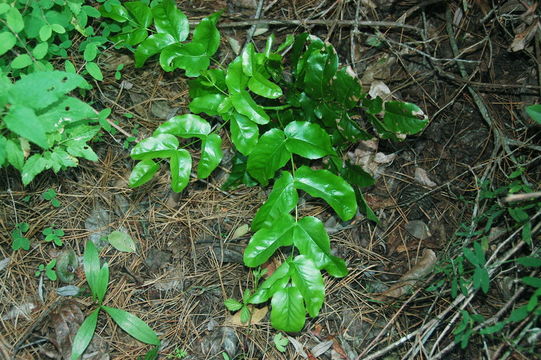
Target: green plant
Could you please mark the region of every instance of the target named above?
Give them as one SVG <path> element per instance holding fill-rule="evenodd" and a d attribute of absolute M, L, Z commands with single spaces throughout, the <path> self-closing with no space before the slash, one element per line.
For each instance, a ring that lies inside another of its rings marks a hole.
<path fill-rule="evenodd" d="M 248 289 L 243 292 L 242 303 L 234 299 L 228 299 L 224 301 L 224 304 L 229 311 L 240 311 L 240 319 L 242 323 L 247 324 L 251 319 L 251 313 L 248 307 L 249 303 L 250 305 L 251 291 Z"/>
<path fill-rule="evenodd" d="M 87 281 L 94 299 L 97 303 L 97 306 L 83 322 L 78 330 L 73 342 L 71 359 L 78 359 L 82 355 L 89 344 L 94 334 L 96 328 L 98 316 L 101 310 L 104 310 L 123 330 L 136 339 L 145 343 L 158 346 L 161 343 L 154 331 L 143 321 L 134 315 L 123 310 L 103 305 L 103 301 L 107 292 L 109 277 L 109 271 L 108 262 L 101 265 L 98 252 L 92 241 L 87 241 L 84 254 L 84 269 Z"/>
<path fill-rule="evenodd" d="M 21 223 L 18 223 L 12 231 L 11 233 L 12 241 L 12 249 L 15 250 L 23 249 L 28 251 L 30 247 L 30 240 L 24 236 L 24 232 L 25 234 L 29 229 L 29 224 L 25 222 Z"/>
<path fill-rule="evenodd" d="M 288 338 L 283 336 L 281 333 L 278 333 L 274 336 L 273 341 L 277 350 L 281 352 L 285 352 L 286 351 L 286 347 L 289 343 L 289 339 Z"/>
<path fill-rule="evenodd" d="M 61 229 L 55 229 L 52 227 L 46 227 L 42 232 L 42 233 L 45 237 L 44 241 L 48 242 L 52 242 L 56 245 L 58 246 L 62 246 L 63 245 L 62 236 L 64 236 L 64 231 Z"/>
<path fill-rule="evenodd" d="M 57 208 L 61 205 L 59 200 L 57 198 L 57 194 L 55 190 L 51 188 L 49 188 L 43 193 L 42 194 L 42 198 L 45 200 L 50 201 L 50 202 L 52 206 Z"/>
<path fill-rule="evenodd" d="M 182 359 L 188 356 L 188 352 L 182 348 L 176 347 L 173 351 L 172 353 L 167 355 L 166 358 L 170 359 L 171 358 L 178 359 Z"/>
<path fill-rule="evenodd" d="M 45 265 L 41 263 L 38 267 L 37 271 L 35 272 L 35 276 L 38 277 L 42 275 L 42 273 L 45 273 L 46 277 L 50 280 L 52 281 L 56 281 L 57 279 L 57 272 L 53 269 L 56 265 L 57 260 L 53 258 L 50 262 Z"/>
<path fill-rule="evenodd" d="M 535 105 L 531 105 L 526 107 L 526 111 L 529 116 L 535 121 L 540 124 L 541 124 L 541 104 L 537 104 Z"/>

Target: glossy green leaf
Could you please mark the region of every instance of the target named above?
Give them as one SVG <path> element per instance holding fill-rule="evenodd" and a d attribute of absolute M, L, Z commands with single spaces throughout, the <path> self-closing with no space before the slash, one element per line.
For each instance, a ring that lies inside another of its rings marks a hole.
<path fill-rule="evenodd" d="M 220 43 L 220 34 L 216 26 L 218 20 L 220 16 L 220 13 L 215 13 L 210 16 L 203 19 L 201 21 L 195 28 L 193 33 L 192 42 L 198 44 L 202 45 L 204 49 L 204 53 L 208 56 L 212 56 L 216 52 L 219 47 Z"/>
<path fill-rule="evenodd" d="M 298 197 L 297 190 L 295 189 L 292 175 L 288 172 L 283 171 L 276 181 L 271 192 L 268 197 L 267 201 L 259 208 L 252 222 L 252 231 L 257 231 L 265 227 L 272 227 L 275 220 L 285 214 L 289 214 L 295 207 L 298 201 Z"/>
<path fill-rule="evenodd" d="M 10 65 L 13 69 L 21 69 L 27 67 L 32 64 L 32 58 L 27 54 L 20 54 L 13 59 Z"/>
<path fill-rule="evenodd" d="M 184 149 L 180 149 L 173 154 L 170 159 L 171 184 L 172 190 L 178 193 L 182 191 L 189 183 L 192 166 L 192 161 L 190 153 Z"/>
<path fill-rule="evenodd" d="M 142 320 L 136 316 L 126 311 L 119 309 L 106 306 L 102 306 L 102 309 L 106 311 L 111 317 L 123 330 L 136 339 L 147 344 L 158 345 L 160 344 L 160 340 L 154 331 Z"/>
<path fill-rule="evenodd" d="M 105 17 L 110 18 L 118 22 L 125 22 L 130 20 L 130 16 L 126 8 L 120 4 L 111 3 L 100 7 L 99 10 L 102 16 Z"/>
<path fill-rule="evenodd" d="M 268 131 L 260 137 L 259 141 L 253 151 L 249 154 L 247 167 L 248 173 L 263 185 L 268 185 L 268 180 L 274 177 L 275 172 L 282 167 L 289 161 L 291 154 L 286 147 L 286 139 L 283 131 L 275 128 Z"/>
<path fill-rule="evenodd" d="M 266 228 L 262 228 L 253 235 L 244 252 L 244 262 L 246 266 L 253 267 L 259 266 L 269 259 L 279 247 L 292 245 L 293 241 L 293 234 L 295 223 L 292 217 L 288 214 L 284 214 L 273 222 L 272 227 Z"/>
<path fill-rule="evenodd" d="M 16 7 L 12 7 L 5 13 L 7 25 L 13 32 L 17 33 L 21 32 L 24 28 L 24 21 L 22 16 L 18 9 Z"/>
<path fill-rule="evenodd" d="M 411 134 L 415 134 L 425 128 L 428 123 L 428 121 L 422 110 L 416 105 L 410 103 L 397 101 L 390 101 L 385 103 L 385 110 L 383 121 L 384 125 L 391 131 L 396 133 Z"/>
<path fill-rule="evenodd" d="M 198 114 L 202 112 L 208 115 L 213 116 L 218 115 L 218 109 L 220 105 L 226 97 L 225 95 L 218 93 L 214 93 L 212 94 L 208 94 L 194 98 L 189 104 L 189 108 L 192 113 Z"/>
<path fill-rule="evenodd" d="M 256 65 L 255 55 L 254 52 L 255 52 L 253 43 L 249 42 L 243 50 L 241 54 L 242 71 L 246 76 L 250 77 L 254 75 L 254 69 Z"/>
<path fill-rule="evenodd" d="M 175 0 L 163 0 L 161 3 L 153 7 L 152 12 L 154 19 L 154 24 L 158 33 L 162 33 L 170 35 L 178 42 L 185 41 L 189 33 L 189 23 L 185 14 L 177 8 Z"/>
<path fill-rule="evenodd" d="M 7 51 L 11 50 L 16 43 L 16 38 L 12 33 L 8 31 L 5 31 L 0 33 L 0 55 L 4 55 Z"/>
<path fill-rule="evenodd" d="M 268 114 L 263 110 L 263 108 L 256 103 L 248 92 L 244 90 L 238 92 L 231 95 L 230 98 L 235 109 L 237 111 L 255 123 L 263 125 L 268 123 L 270 119 Z"/>
<path fill-rule="evenodd" d="M 316 267 L 315 263 L 309 258 L 303 255 L 297 255 L 293 261 L 290 261 L 290 274 L 293 287 L 295 287 L 299 290 L 303 297 L 307 311 L 311 317 L 316 317 L 318 315 L 324 300 L 325 294 L 324 282 L 320 272 Z"/>
<path fill-rule="evenodd" d="M 244 73 L 242 67 L 242 61 L 240 57 L 235 58 L 228 66 L 227 73 L 225 77 L 225 82 L 230 94 L 238 93 L 246 88 L 249 78 Z"/>
<path fill-rule="evenodd" d="M 284 132 L 287 138 L 286 147 L 289 151 L 309 159 L 317 159 L 334 153 L 331 145 L 331 141 L 330 137 L 325 130 L 316 124 L 305 121 L 292 121 L 285 127 Z"/>
<path fill-rule="evenodd" d="M 48 149 L 49 145 L 47 135 L 48 131 L 52 130 L 52 127 L 46 126 L 48 125 L 40 120 L 32 109 L 28 107 L 20 105 L 13 105 L 3 119 L 6 126 L 9 130 L 18 135 L 25 138 L 44 149 Z"/>
<path fill-rule="evenodd" d="M 108 264 L 106 263 L 101 266 L 98 252 L 93 242 L 89 240 L 86 243 L 83 259 L 84 261 L 84 269 L 86 278 L 93 295 L 97 300 L 101 304 L 107 290 L 109 278 Z"/>
<path fill-rule="evenodd" d="M 130 175 L 128 184 L 131 188 L 135 188 L 141 186 L 151 180 L 160 167 L 158 163 L 156 163 L 151 159 L 146 159 L 137 163 L 132 170 Z"/>
<path fill-rule="evenodd" d="M 290 268 L 289 262 L 285 261 L 275 270 L 269 278 L 268 278 L 255 290 L 254 294 L 250 297 L 249 302 L 253 304 L 259 304 L 265 302 L 269 299 L 278 291 L 284 289 L 289 282 L 290 278 L 289 274 Z"/>
<path fill-rule="evenodd" d="M 172 44 L 163 49 L 160 55 L 160 64 L 165 71 L 172 71 L 176 69 L 184 69 L 187 77 L 197 77 L 210 66 L 210 58 L 206 51 L 204 44 L 196 42 L 191 42 L 182 44 L 178 43 Z"/>
<path fill-rule="evenodd" d="M 95 79 L 99 81 L 102 81 L 103 79 L 103 75 L 100 68 L 99 67 L 95 62 L 88 62 L 85 64 L 85 68 L 91 76 Z"/>
<path fill-rule="evenodd" d="M 276 329 L 288 332 L 298 332 L 304 328 L 306 312 L 301 292 L 295 287 L 288 287 L 276 292 L 273 296 L 271 302 L 272 308 L 270 317 L 272 326 Z"/>
<path fill-rule="evenodd" d="M 276 99 L 283 95 L 282 89 L 276 84 L 272 82 L 259 73 L 254 73 L 248 82 L 248 86 L 250 90 L 256 94 L 266 98 L 272 99 Z"/>
<path fill-rule="evenodd" d="M 539 124 L 541 124 L 541 104 L 537 104 L 535 105 L 527 106 L 526 109 L 527 114 L 535 121 Z M 1 56 L 1 52 L 0 50 L 0 54 Z"/>
<path fill-rule="evenodd" d="M 71 352 L 71 360 L 76 360 L 80 358 L 90 343 L 94 335 L 97 323 L 97 318 L 100 310 L 99 306 L 83 321 L 76 334 L 73 340 Z"/>
<path fill-rule="evenodd" d="M 245 116 L 235 112 L 230 116 L 230 126 L 231 138 L 233 143 L 238 151 L 244 155 L 249 155 L 258 143 L 259 135 L 259 129 L 256 123 L 250 120 Z"/>
<path fill-rule="evenodd" d="M 203 139 L 211 132 L 211 125 L 204 119 L 197 115 L 189 114 L 185 114 L 173 117 L 158 127 L 154 132 L 154 136 L 162 134 L 169 134 L 185 138 L 190 138 L 195 137 Z"/>
<path fill-rule="evenodd" d="M 136 251 L 136 245 L 134 241 L 129 234 L 125 232 L 117 231 L 112 231 L 107 237 L 107 241 L 117 250 L 123 252 L 127 252 L 131 253 Z"/>
<path fill-rule="evenodd" d="M 363 96 L 362 92 L 362 88 L 358 80 L 347 73 L 346 67 L 338 70 L 335 75 L 332 79 L 330 86 L 331 86 L 331 91 L 335 100 L 340 104 L 342 108 L 346 109 L 350 109 L 357 105 Z"/>
<path fill-rule="evenodd" d="M 312 216 L 308 216 L 301 219 L 297 224 L 293 238 L 294 244 L 300 254 L 305 256 L 314 262 L 317 269 L 324 269 L 331 275 L 335 277 L 343 277 L 347 275 L 348 271 L 344 261 L 338 257 L 332 255 L 330 247 L 330 240 L 323 224 L 320 220 Z"/>
<path fill-rule="evenodd" d="M 321 198 L 327 202 L 336 212 L 343 221 L 349 220 L 355 216 L 357 209 L 357 205 L 354 190 L 344 179 L 326 170 L 314 170 L 306 166 L 301 166 L 295 174 L 295 187 L 306 192 L 312 196 Z"/>
<path fill-rule="evenodd" d="M 221 149 L 222 140 L 219 135 L 214 133 L 209 135 L 202 141 L 201 152 L 201 157 L 198 166 L 197 173 L 199 178 L 207 178 L 217 167 L 220 163 L 223 157 L 223 153 Z"/>
<path fill-rule="evenodd" d="M 304 79 L 305 89 L 307 94 L 315 98 L 323 98 L 329 91 L 329 84 L 337 70 L 338 62 L 338 58 L 332 46 L 328 46 L 325 52 L 313 52 L 308 58 L 306 64 L 306 71 Z"/>
<path fill-rule="evenodd" d="M 163 33 L 158 33 L 150 36 L 138 45 L 134 53 L 136 67 L 142 67 L 148 58 L 154 55 L 159 53 L 163 49 L 172 44 L 176 41 L 172 35 Z"/>
<path fill-rule="evenodd" d="M 169 158 L 175 153 L 179 145 L 178 139 L 173 135 L 165 133 L 156 133 L 153 136 L 142 140 L 133 148 L 130 155 L 135 160 L 141 160 L 157 158 Z"/>
<path fill-rule="evenodd" d="M 125 2 L 124 5 L 130 13 L 140 26 L 144 28 L 148 28 L 152 23 L 153 17 L 152 12 L 149 6 L 140 1 L 134 1 L 130 2 Z"/>
<path fill-rule="evenodd" d="M 223 190 L 228 190 L 236 187 L 242 184 L 250 187 L 257 185 L 257 181 L 256 181 L 248 174 L 246 169 L 247 165 L 247 157 L 239 153 L 236 153 L 232 160 L 232 166 L 231 171 L 229 176 L 225 182 L 222 186 Z"/>

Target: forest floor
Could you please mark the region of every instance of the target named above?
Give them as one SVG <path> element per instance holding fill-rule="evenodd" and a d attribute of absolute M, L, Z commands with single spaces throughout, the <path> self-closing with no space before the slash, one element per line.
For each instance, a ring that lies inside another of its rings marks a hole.
<path fill-rule="evenodd" d="M 377 184 L 364 190 L 365 198 L 380 220 L 378 225 L 358 215 L 353 221 L 342 223 L 324 203 L 306 197 L 302 212 L 320 218 L 330 233 L 333 251 L 346 260 L 350 274 L 342 279 L 326 278 L 326 300 L 319 316 L 308 320 L 301 333 L 291 334 L 284 353 L 279 351 L 273 340 L 277 332 L 270 325 L 266 307 L 261 307 L 251 325 L 245 326 L 224 307 L 225 298 L 241 299 L 241 291 L 252 286 L 251 271 L 242 264 L 242 254 L 250 235 L 244 230 L 269 192 L 264 188 L 243 186 L 227 191 L 222 190 L 233 154 L 224 140 L 225 159 L 218 171 L 205 181 L 195 179 L 179 196 L 172 193 L 166 171 L 141 188 L 129 189 L 127 182 L 133 163 L 129 156 L 130 142 L 121 134 L 105 134 L 93 146 L 100 159 L 96 163 L 84 161 L 75 170 L 40 176 L 25 188 L 16 172 L 4 169 L 0 181 L 0 290 L 0 331 L 6 348 L 16 352 L 15 359 L 61 358 L 64 335 L 92 305 L 90 297 L 66 298 L 56 292 L 64 284 L 33 275 L 39 265 L 59 255 L 63 248 L 45 247 L 35 240 L 29 252 L 12 252 L 10 232 L 19 221 L 30 223 L 29 238 L 38 240 L 46 226 L 64 230 L 63 245 L 81 256 L 88 236 L 101 237 L 117 229 L 128 233 L 137 242 L 137 253 L 121 253 L 111 248 L 100 253 L 109 263 L 111 276 L 107 304 L 126 310 L 145 320 L 162 338 L 161 358 L 210 359 L 433 359 L 445 356 L 455 359 L 479 359 L 505 353 L 515 359 L 534 358 L 535 351 L 527 353 L 528 346 L 539 349 L 539 337 L 530 346 L 524 340 L 512 343 L 513 329 L 506 328 L 499 338 L 473 337 L 465 350 L 454 344 L 452 331 L 459 319 L 461 309 L 490 315 L 503 306 L 515 307 L 529 299 L 521 297 L 509 298 L 499 281 L 505 278 L 495 273 L 488 294 L 456 303 L 447 290 L 429 292 L 427 288 L 439 279 L 434 271 L 442 261 L 455 257 L 464 240 L 455 234 L 483 212 L 482 183 L 494 190 L 509 183 L 508 175 L 521 167 L 525 181 L 540 191 L 541 128 L 527 117 L 524 107 L 540 101 L 541 54 L 539 14 L 534 1 L 448 1 L 338 0 L 212 1 L 178 1 L 179 6 L 193 22 L 216 11 L 224 10 L 219 25 L 222 37 L 218 58 L 222 62 L 235 56 L 231 44 L 244 44 L 258 4 L 264 5 L 253 41 L 260 49 L 271 32 L 281 41 L 288 34 L 309 32 L 335 45 L 341 62 L 350 66 L 367 90 L 380 83 L 388 86 L 394 98 L 418 104 L 431 120 L 424 132 L 398 143 L 382 140 L 351 151 L 353 157 L 372 152 L 370 166 L 377 170 Z M 114 109 L 111 116 L 126 133 L 142 140 L 167 118 L 187 112 L 188 85 L 181 73 L 164 73 L 155 61 L 142 69 L 135 69 L 131 53 L 111 49 L 100 54 L 100 61 L 113 71 L 123 63 L 122 79 L 94 83 L 93 103 Z M 121 331 L 110 319 L 102 317 L 85 359 L 135 359 L 150 349 Z M 413 269 L 414 280 L 408 289 L 396 285 L 399 278 Z M 41 195 L 52 188 L 61 206 L 55 207 Z M 506 238 L 516 228 L 500 223 Z M 373 46 L 374 34 L 380 34 L 378 47 Z M 396 25 L 382 26 L 383 20 Z"/>

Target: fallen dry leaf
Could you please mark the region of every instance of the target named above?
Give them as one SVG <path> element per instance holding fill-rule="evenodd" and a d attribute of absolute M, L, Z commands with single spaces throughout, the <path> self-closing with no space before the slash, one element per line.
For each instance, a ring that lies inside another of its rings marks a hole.
<path fill-rule="evenodd" d="M 264 319 L 268 312 L 268 307 L 257 308 L 251 305 L 247 305 L 251 313 L 251 320 L 247 323 L 241 323 L 241 311 L 237 311 L 236 313 L 232 315 L 227 317 L 224 322 L 224 325 L 229 326 L 245 327 L 251 325 L 258 324 Z"/>

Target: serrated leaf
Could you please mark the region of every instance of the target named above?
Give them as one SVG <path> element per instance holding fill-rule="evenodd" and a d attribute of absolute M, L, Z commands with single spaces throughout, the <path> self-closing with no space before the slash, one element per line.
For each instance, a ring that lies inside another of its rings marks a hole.
<path fill-rule="evenodd" d="M 132 170 L 130 175 L 128 184 L 131 188 L 135 188 L 141 186 L 151 180 L 157 171 L 159 170 L 160 166 L 151 159 L 146 159 L 137 163 Z"/>
<path fill-rule="evenodd" d="M 184 149 L 180 149 L 171 156 L 170 160 L 171 182 L 171 186 L 173 190 L 178 193 L 182 191 L 189 183 L 192 166 L 192 160 L 189 152 Z"/>
<path fill-rule="evenodd" d="M 277 99 L 283 95 L 282 89 L 276 84 L 272 82 L 259 73 L 254 73 L 248 82 L 248 88 L 256 94 L 266 98 L 273 99 Z"/>
<path fill-rule="evenodd" d="M 111 317 L 123 330 L 136 339 L 147 344 L 158 345 L 160 344 L 160 340 L 154 331 L 142 320 L 136 316 L 126 311 L 106 306 L 102 306 L 102 309 L 106 311 Z"/>
<path fill-rule="evenodd" d="M 13 59 L 10 65 L 13 69 L 21 69 L 27 67 L 32 64 L 32 58 L 27 54 L 20 54 Z"/>
<path fill-rule="evenodd" d="M 526 109 L 527 114 L 535 121 L 539 124 L 541 124 L 541 104 L 537 104 L 535 105 L 527 106 Z M 1 56 L 1 51 L 0 54 Z"/>
<path fill-rule="evenodd" d="M 185 138 L 190 138 L 195 137 L 203 139 L 211 132 L 211 126 L 206 120 L 197 115 L 189 114 L 185 114 L 173 117 L 158 127 L 154 132 L 154 136 L 162 134 L 169 134 Z"/>
<path fill-rule="evenodd" d="M 415 134 L 425 128 L 428 123 L 428 121 L 422 110 L 416 105 L 410 103 L 397 101 L 390 101 L 385 103 L 385 110 L 383 121 L 388 130 L 396 133 L 411 134 Z"/>
<path fill-rule="evenodd" d="M 270 258 L 279 247 L 292 245 L 293 241 L 293 232 L 295 225 L 293 218 L 288 214 L 284 214 L 273 222 L 272 227 L 261 229 L 254 234 L 250 240 L 244 252 L 244 262 L 246 266 L 252 267 L 256 267 L 262 264 Z"/>
<path fill-rule="evenodd" d="M 174 37 L 169 34 L 162 33 L 158 33 L 150 36 L 139 44 L 134 52 L 135 62 L 135 67 L 142 67 L 148 58 L 158 53 L 168 46 L 175 43 Z"/>
<path fill-rule="evenodd" d="M 35 154 L 28 158 L 23 167 L 21 174 L 23 185 L 27 185 L 39 174 L 43 171 L 48 168 L 48 164 L 46 160 L 39 154 Z"/>
<path fill-rule="evenodd" d="M 132 150 L 130 156 L 135 160 L 141 160 L 157 158 L 169 158 L 175 153 L 179 145 L 178 139 L 174 135 L 162 133 L 163 134 L 158 133 L 139 142 Z"/>
<path fill-rule="evenodd" d="M 222 140 L 218 134 L 211 134 L 202 140 L 201 157 L 198 166 L 197 173 L 199 178 L 207 178 L 216 168 L 220 163 L 223 157 L 223 153 L 221 149 Z"/>
<path fill-rule="evenodd" d="M 247 169 L 250 175 L 260 182 L 261 184 L 266 186 L 268 184 L 268 180 L 274 177 L 275 172 L 282 167 L 289 161 L 291 154 L 286 147 L 286 139 L 282 130 L 275 128 L 268 131 L 260 137 L 259 142 L 250 154 L 248 158 Z"/>
<path fill-rule="evenodd" d="M 75 337 L 74 336 L 71 352 L 71 360 L 76 360 L 80 358 L 86 349 L 93 338 L 97 323 L 97 319 L 100 309 L 98 306 L 89 316 L 88 315 L 81 325 L 78 330 Z"/>
<path fill-rule="evenodd" d="M 185 40 L 189 33 L 189 23 L 185 14 L 177 8 L 175 1 L 171 0 L 163 0 L 161 3 L 153 7 L 152 12 L 154 19 L 154 24 L 158 33 L 163 33 L 171 35 L 177 42 L 181 42 Z"/>
<path fill-rule="evenodd" d="M 0 55 L 4 55 L 7 51 L 11 50 L 16 43 L 16 38 L 12 33 L 8 31 L 5 31 L 0 33 Z"/>
<path fill-rule="evenodd" d="M 136 252 L 136 247 L 135 243 L 130 235 L 125 232 L 117 231 L 112 231 L 107 237 L 108 242 L 117 250 L 123 252 Z"/>
<path fill-rule="evenodd" d="M 270 317 L 272 326 L 276 329 L 288 332 L 298 332 L 304 328 L 306 312 L 301 292 L 295 287 L 288 287 L 276 292 L 273 296 L 271 302 L 272 308 Z"/>
<path fill-rule="evenodd" d="M 305 303 L 306 308 L 310 316 L 314 317 L 318 316 L 320 310 L 324 300 L 325 294 L 324 282 L 320 272 L 316 267 L 315 263 L 309 258 L 303 255 L 297 255 L 293 261 L 290 261 L 290 274 L 293 287 L 296 287 L 301 293 Z"/>
<path fill-rule="evenodd" d="M 194 98 L 190 103 L 189 108 L 192 113 L 198 114 L 203 112 L 211 116 L 218 115 L 218 110 L 219 106 L 223 101 L 226 97 L 225 95 L 217 93 L 212 94 L 208 94 L 198 97 Z"/>
<path fill-rule="evenodd" d="M 327 202 L 336 212 L 342 220 L 347 221 L 355 216 L 357 209 L 357 204 L 353 188 L 342 178 L 326 170 L 314 170 L 306 166 L 302 166 L 295 172 L 295 187 L 306 192 L 312 196 L 321 198 Z"/>
<path fill-rule="evenodd" d="M 24 28 L 24 21 L 22 16 L 19 10 L 15 7 L 11 7 L 5 14 L 8 27 L 14 32 L 17 33 L 21 32 Z"/>
<path fill-rule="evenodd" d="M 4 118 L 5 125 L 9 130 L 18 135 L 25 138 L 44 149 L 48 149 L 49 145 L 47 136 L 47 132 L 53 129 L 42 122 L 40 120 L 32 109 L 28 107 L 19 105 L 13 105 L 9 110 L 8 114 Z"/>
<path fill-rule="evenodd" d="M 286 147 L 289 151 L 309 159 L 317 159 L 334 153 L 331 144 L 331 139 L 327 132 L 317 124 L 304 121 L 292 121 L 285 127 L 284 132 L 287 138 Z"/>
<path fill-rule="evenodd" d="M 256 103 L 248 92 L 244 90 L 240 90 L 240 91 L 231 95 L 230 98 L 235 109 L 237 111 L 255 123 L 263 125 L 268 123 L 270 119 L 268 114 L 264 110 L 263 108 Z"/>
<path fill-rule="evenodd" d="M 249 155 L 256 146 L 259 138 L 259 130 L 258 125 L 241 114 L 235 112 L 229 117 L 230 125 L 231 139 L 237 150 L 244 155 Z"/>
<path fill-rule="evenodd" d="M 288 172 L 283 171 L 276 181 L 271 192 L 268 197 L 267 201 L 259 208 L 252 222 L 252 231 L 257 231 L 264 227 L 270 227 L 276 219 L 285 214 L 289 214 L 295 207 L 298 201 L 298 197 L 297 190 L 295 189 L 292 175 Z"/>
<path fill-rule="evenodd" d="M 100 68 L 99 67 L 95 62 L 88 62 L 85 64 L 85 68 L 91 76 L 95 79 L 99 81 L 102 81 L 103 79 L 103 75 Z"/>

